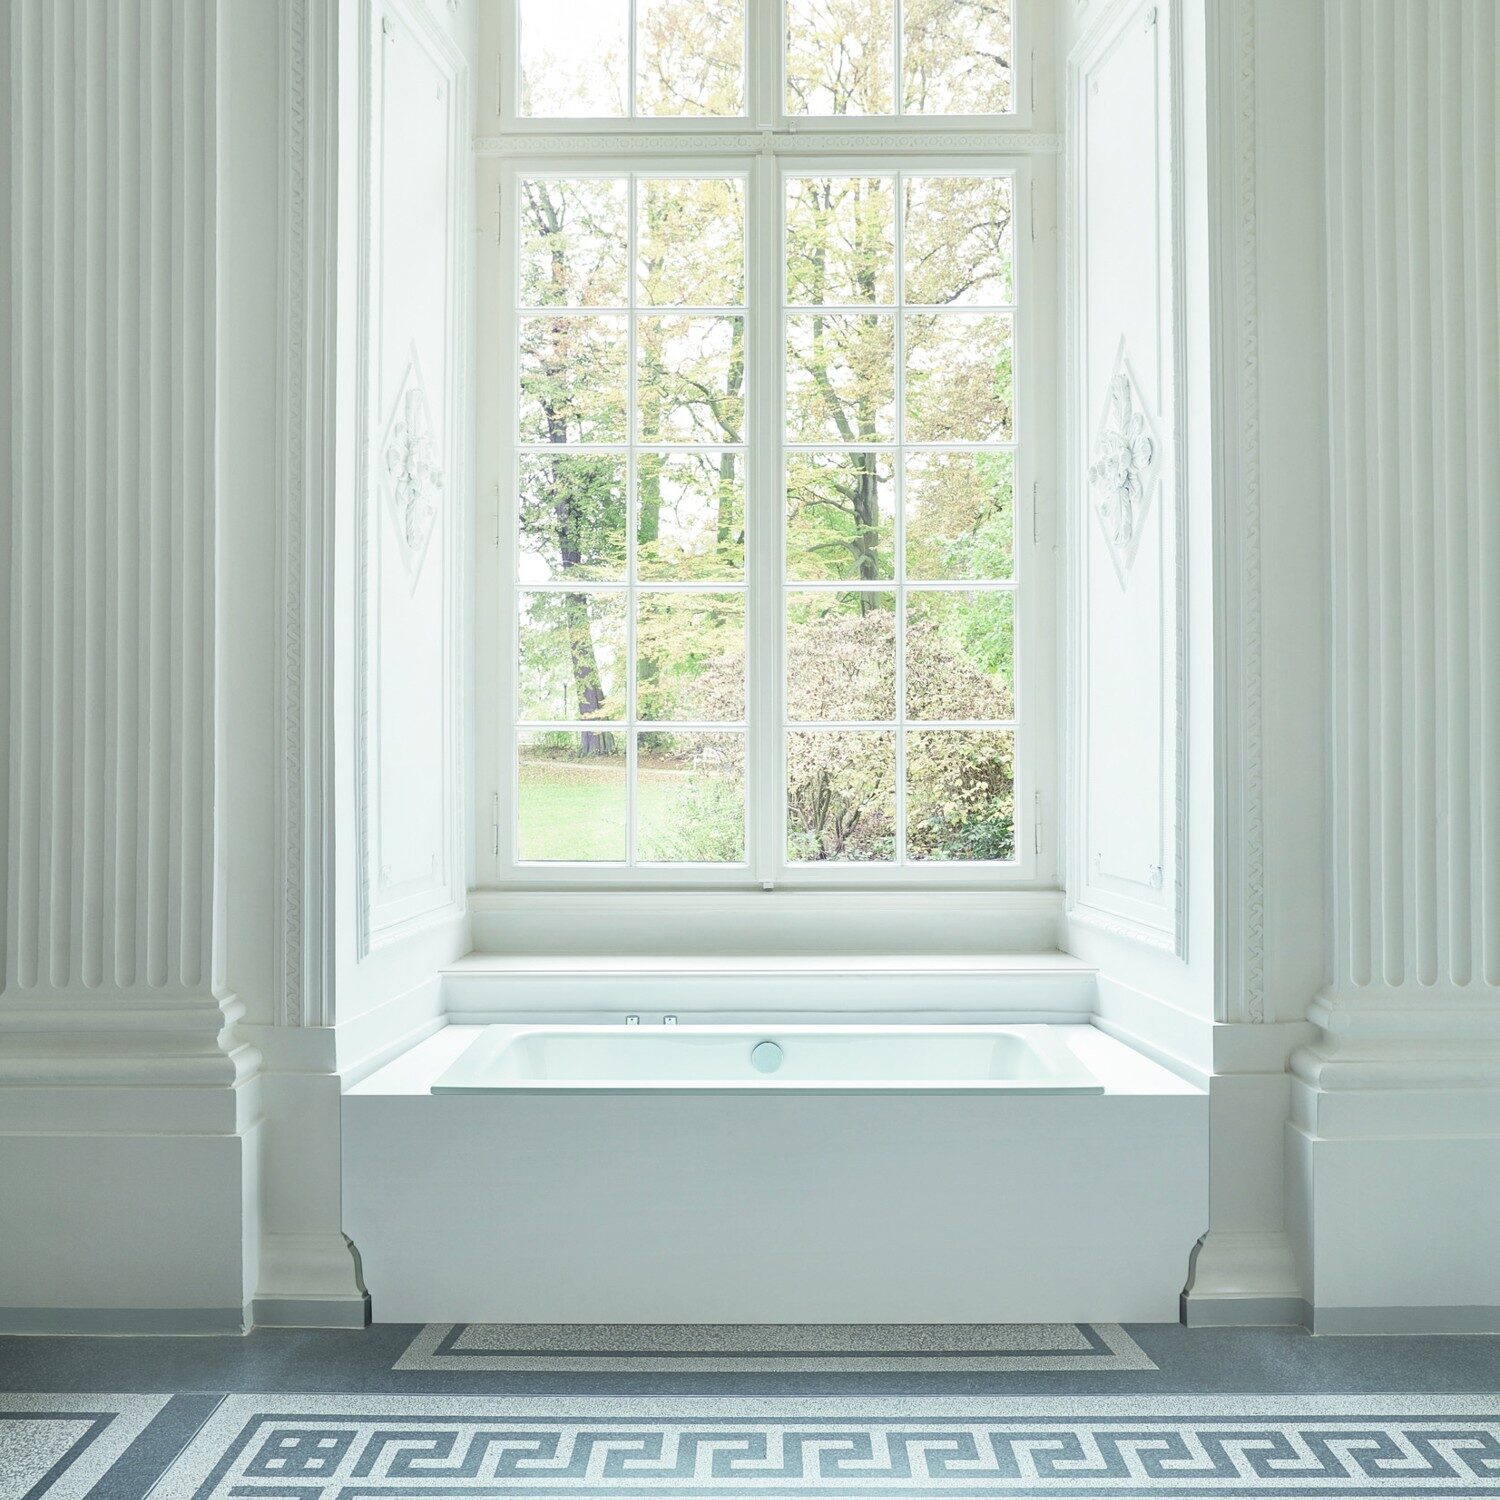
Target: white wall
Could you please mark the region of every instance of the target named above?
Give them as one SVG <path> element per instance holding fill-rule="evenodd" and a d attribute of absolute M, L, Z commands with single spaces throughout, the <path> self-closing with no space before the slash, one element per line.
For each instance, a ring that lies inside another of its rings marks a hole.
<path fill-rule="evenodd" d="M 464 744 L 463 574 L 471 493 L 468 407 L 470 236 L 468 56 L 473 52 L 474 6 L 438 0 L 283 0 L 281 8 L 281 512 L 282 943 L 283 977 L 273 1023 L 255 1032 L 267 1058 L 268 1159 L 265 1240 L 256 1315 L 259 1322 L 362 1322 L 366 1300 L 342 1233 L 339 1100 L 344 1082 L 439 1023 L 436 970 L 468 948 L 461 780 Z"/>

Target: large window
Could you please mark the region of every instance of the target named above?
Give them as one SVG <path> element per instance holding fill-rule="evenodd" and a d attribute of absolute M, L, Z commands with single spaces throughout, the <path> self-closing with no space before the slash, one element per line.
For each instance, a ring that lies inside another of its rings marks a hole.
<path fill-rule="evenodd" d="M 511 0 L 517 45 L 501 91 L 511 132 L 493 150 L 498 212 L 494 315 L 482 332 L 499 567 L 486 587 L 495 632 L 480 732 L 487 840 L 496 881 L 847 883 L 1025 879 L 1035 871 L 1048 672 L 1039 665 L 1045 592 L 1033 499 L 1045 444 L 1030 353 L 1043 309 L 1029 279 L 1031 158 L 1002 148 L 1014 94 L 1012 18 L 1006 0 L 788 0 L 775 26 L 756 0 L 585 0 L 578 8 Z M 857 136 L 815 128 L 854 114 L 870 117 Z M 920 144 L 899 135 L 900 113 L 925 114 Z"/>

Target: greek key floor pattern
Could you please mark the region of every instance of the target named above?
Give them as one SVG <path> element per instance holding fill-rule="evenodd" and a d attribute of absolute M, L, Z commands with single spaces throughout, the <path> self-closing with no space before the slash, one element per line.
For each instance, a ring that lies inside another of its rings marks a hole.
<path fill-rule="evenodd" d="M 1500 1337 L 1315 1338 L 1296 1328 L 1191 1329 L 1171 1324 L 850 1328 L 661 1328 L 515 1327 L 379 1325 L 362 1330 L 260 1329 L 242 1337 L 0 1337 L 0 1500 L 673 1500 L 1225 1500 L 1342 1500 L 1426 1496 L 1500 1500 Z"/>
<path fill-rule="evenodd" d="M 297 1400 L 227 1397 L 152 1495 L 152 1500 L 401 1500 L 475 1500 L 479 1497 L 615 1497 L 672 1495 L 688 1500 L 781 1496 L 981 1497 L 1218 1497 L 1500 1495 L 1500 1402 L 1495 1398 L 1221 1399 L 1100 1398 L 1092 1401 L 996 1397 L 945 1401 L 683 1401 L 667 1416 L 660 1402 L 583 1402 L 584 1411 L 558 1412 L 557 1403 L 533 1399 L 309 1398 Z"/>

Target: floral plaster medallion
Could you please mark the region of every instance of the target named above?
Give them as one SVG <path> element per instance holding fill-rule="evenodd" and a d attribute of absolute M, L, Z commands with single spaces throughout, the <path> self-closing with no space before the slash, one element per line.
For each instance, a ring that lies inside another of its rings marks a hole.
<path fill-rule="evenodd" d="M 1107 399 L 1095 441 L 1088 477 L 1093 496 L 1093 505 L 1122 588 L 1126 585 L 1134 560 L 1159 465 L 1159 448 L 1122 341 L 1108 388 Z"/>
<path fill-rule="evenodd" d="M 429 406 L 414 350 L 400 387 L 381 450 L 381 465 L 403 563 L 410 587 L 416 587 L 437 516 L 445 479 L 438 461 Z"/>

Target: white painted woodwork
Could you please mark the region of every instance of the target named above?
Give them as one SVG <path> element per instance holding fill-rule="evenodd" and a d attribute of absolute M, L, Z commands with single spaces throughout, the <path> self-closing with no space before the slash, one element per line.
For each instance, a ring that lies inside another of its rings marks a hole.
<path fill-rule="evenodd" d="M 367 332 L 367 470 L 364 483 L 363 584 L 364 797 L 361 950 L 462 909 L 465 883 L 459 834 L 463 730 L 459 625 L 461 544 L 468 505 L 465 406 L 467 379 L 467 202 L 469 120 L 464 57 L 421 0 L 387 0 L 372 7 Z M 426 482 L 402 491 L 399 472 L 419 444 Z"/>
<path fill-rule="evenodd" d="M 1369 0 L 1326 11 L 1332 497 L 1334 993 L 1384 991 L 1443 999 L 1485 992 L 1500 1010 L 1500 307 L 1497 261 L 1497 12 L 1490 0 Z"/>
<path fill-rule="evenodd" d="M 334 1021 L 334 642 L 334 532 L 338 426 L 336 421 L 339 240 L 339 7 L 335 0 L 282 0 L 278 18 L 281 131 L 279 450 L 281 585 L 280 778 L 279 1023 L 324 1027 Z"/>
<path fill-rule="evenodd" d="M 7 1002 L 95 995 L 201 997 L 214 985 L 214 380 L 215 46 L 213 9 L 187 0 L 121 0 L 104 8 L 81 0 L 16 0 L 10 7 L 12 411 L 5 659 L 8 679 L 5 976 Z"/>
<path fill-rule="evenodd" d="M 1500 1206 L 1474 1186 L 1500 1177 L 1500 521 L 1500 149 L 1494 81 L 1500 64 L 1500 18 L 1490 0 L 1372 0 L 1325 8 L 1327 254 L 1329 315 L 1331 701 L 1330 862 L 1332 921 L 1329 985 L 1308 1010 L 1317 1036 L 1292 1058 L 1289 1208 L 1314 1327 L 1416 1331 L 1492 1326 L 1500 1301 Z"/>
<path fill-rule="evenodd" d="M 189 0 L 12 0 L 3 17 L 8 335 L 3 376 L 5 507 L 0 665 L 3 676 L 3 991 L 0 995 L 0 1191 L 7 1227 L 0 1246 L 0 1326 L 142 1327 L 238 1330 L 255 1282 L 260 1057 L 232 1029 L 244 1007 L 226 989 L 220 723 L 225 645 L 217 589 L 219 286 L 220 46 L 217 8 Z"/>
<path fill-rule="evenodd" d="M 1185 950 L 1185 659 L 1182 640 L 1183 560 L 1179 553 L 1177 415 L 1179 255 L 1175 247 L 1174 120 L 1169 6 L 1141 1 L 1107 8 L 1076 45 L 1070 65 L 1070 175 L 1072 183 L 1071 336 L 1068 367 L 1069 529 L 1073 552 L 1071 692 L 1074 700 L 1074 822 L 1069 890 L 1069 918 L 1180 956 Z"/>

